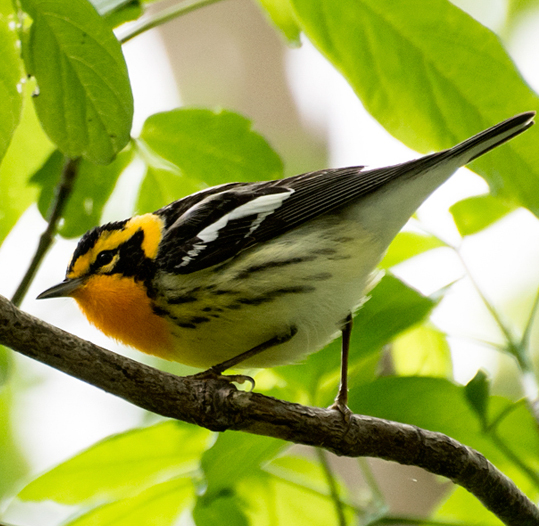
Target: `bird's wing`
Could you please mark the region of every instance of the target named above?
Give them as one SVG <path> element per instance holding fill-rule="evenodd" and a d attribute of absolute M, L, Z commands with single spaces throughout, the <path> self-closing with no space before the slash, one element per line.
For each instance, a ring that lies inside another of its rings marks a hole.
<path fill-rule="evenodd" d="M 280 180 L 252 183 L 234 183 L 208 189 L 180 200 L 157 212 L 168 217 L 167 230 L 161 243 L 159 257 L 164 270 L 175 273 L 188 274 L 223 262 L 251 247 L 280 235 L 306 222 L 374 192 L 383 186 L 399 178 L 410 178 L 434 169 L 439 165 L 449 163 L 454 170 L 527 129 L 533 124 L 534 112 L 528 112 L 514 117 L 498 124 L 449 149 L 393 166 L 365 171 L 362 166 L 316 171 Z"/>

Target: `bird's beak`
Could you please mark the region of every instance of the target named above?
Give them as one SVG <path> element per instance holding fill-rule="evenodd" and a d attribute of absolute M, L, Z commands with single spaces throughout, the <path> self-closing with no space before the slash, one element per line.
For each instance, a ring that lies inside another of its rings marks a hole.
<path fill-rule="evenodd" d="M 82 285 L 84 281 L 84 278 L 76 278 L 72 279 L 66 279 L 62 282 L 46 290 L 37 296 L 37 299 L 45 299 L 63 297 L 68 297 L 72 295 L 72 293 Z"/>

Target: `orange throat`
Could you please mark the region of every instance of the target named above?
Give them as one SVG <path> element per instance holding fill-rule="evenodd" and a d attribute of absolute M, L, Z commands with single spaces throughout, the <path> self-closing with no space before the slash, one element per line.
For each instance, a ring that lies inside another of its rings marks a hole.
<path fill-rule="evenodd" d="M 173 350 L 172 338 L 168 329 L 166 320 L 154 312 L 144 286 L 133 279 L 116 275 L 92 275 L 85 284 L 75 291 L 72 295 L 89 321 L 108 336 L 146 353 L 155 355 L 169 360 Z"/>

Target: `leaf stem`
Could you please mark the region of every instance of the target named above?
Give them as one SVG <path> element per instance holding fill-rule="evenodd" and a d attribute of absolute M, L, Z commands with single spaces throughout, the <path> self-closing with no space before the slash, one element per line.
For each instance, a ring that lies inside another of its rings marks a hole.
<path fill-rule="evenodd" d="M 143 18 L 139 23 L 133 25 L 123 36 L 119 38 L 120 43 L 124 44 L 135 37 L 151 29 L 159 26 L 178 17 L 205 6 L 218 2 L 219 0 L 186 0 L 178 5 L 174 5 L 169 8 Z"/>
<path fill-rule="evenodd" d="M 47 227 L 41 235 L 37 248 L 29 267 L 11 300 L 14 305 L 19 306 L 27 292 L 30 285 L 45 255 L 53 242 L 59 221 L 61 217 L 69 196 L 72 192 L 74 181 L 76 177 L 79 159 L 66 159 L 62 172 L 61 178 L 56 190 L 56 195 L 50 215 Z"/>
<path fill-rule="evenodd" d="M 331 498 L 334 504 L 339 526 L 346 526 L 346 519 L 344 513 L 343 504 L 340 498 L 336 480 L 332 469 L 328 461 L 326 452 L 319 448 L 315 448 L 317 457 L 324 472 L 329 489 Z"/>
<path fill-rule="evenodd" d="M 470 281 L 486 307 L 501 331 L 510 347 L 510 352 L 518 359 L 521 366 L 523 365 L 520 361 L 519 356 L 513 352 L 517 345 L 511 333 L 504 323 L 496 310 L 488 300 L 475 280 L 463 257 L 458 249 L 454 249 Z"/>

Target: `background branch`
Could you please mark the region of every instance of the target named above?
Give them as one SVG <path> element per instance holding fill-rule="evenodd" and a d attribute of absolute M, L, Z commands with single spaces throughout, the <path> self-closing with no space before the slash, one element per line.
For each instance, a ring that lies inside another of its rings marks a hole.
<path fill-rule="evenodd" d="M 79 159 L 73 159 L 67 158 L 62 171 L 61 177 L 56 190 L 56 195 L 52 207 L 48 223 L 45 231 L 41 234 L 37 249 L 25 274 L 12 298 L 12 301 L 16 306 L 20 305 L 42 261 L 53 242 L 56 231 L 64 209 L 68 199 L 71 194 L 76 176 Z"/>
<path fill-rule="evenodd" d="M 0 296 L 0 343 L 14 350 L 91 384 L 154 413 L 202 426 L 215 431 L 236 430 L 278 438 L 301 444 L 322 447 L 339 455 L 376 457 L 408 465 L 414 465 L 450 479 L 472 493 L 507 525 L 524 526 L 539 525 L 539 510 L 514 484 L 479 453 L 443 434 L 427 431 L 416 427 L 367 416 L 354 415 L 347 425 L 339 412 L 322 408 L 308 407 L 275 399 L 255 393 L 241 392 L 226 381 L 174 376 L 103 349 L 52 326 L 19 310 L 6 299 Z"/>

